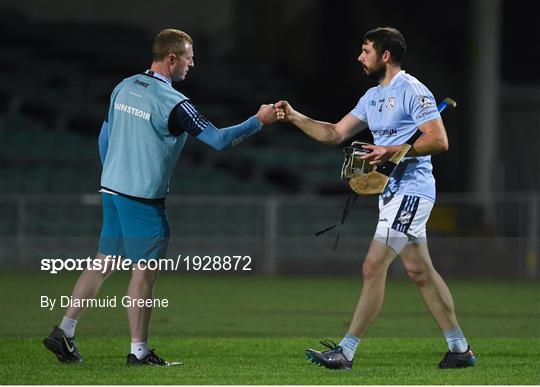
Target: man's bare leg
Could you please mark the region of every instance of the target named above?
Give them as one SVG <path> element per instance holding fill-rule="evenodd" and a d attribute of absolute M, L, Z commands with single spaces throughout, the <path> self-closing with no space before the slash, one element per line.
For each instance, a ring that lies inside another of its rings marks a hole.
<path fill-rule="evenodd" d="M 379 313 L 381 309 L 384 298 L 387 273 L 389 266 L 396 256 L 396 252 L 391 248 L 380 242 L 373 240 L 363 264 L 363 288 L 349 327 L 349 333 L 357 337 L 362 337 Z"/>
<path fill-rule="evenodd" d="M 456 315 L 452 296 L 445 282 L 433 266 L 426 242 L 407 245 L 401 253 L 400 256 L 409 277 L 417 286 L 428 309 L 443 332 L 451 354 L 447 354 L 439 366 L 442 368 L 450 368 L 473 365 L 476 361 L 474 354 L 470 351 L 468 343 L 458 323 Z"/>
<path fill-rule="evenodd" d="M 152 307 L 140 307 L 134 306 L 127 308 L 129 322 L 131 334 L 132 347 L 131 352 L 140 359 L 150 352 L 147 344 L 149 323 L 152 311 Z M 127 295 L 132 299 L 153 299 L 153 290 L 159 271 L 140 268 L 136 265 L 133 265 L 132 276 L 129 285 Z"/>
<path fill-rule="evenodd" d="M 447 285 L 433 266 L 428 249 L 427 242 L 408 245 L 403 249 L 400 255 L 408 276 L 417 286 L 421 294 L 428 309 L 442 330 L 445 331 L 457 327 L 458 323 L 455 312 L 453 299 Z"/>
<path fill-rule="evenodd" d="M 318 365 L 323 365 L 328 368 L 335 369 L 350 369 L 352 366 L 352 361 L 361 337 L 366 331 L 381 310 L 385 292 L 385 284 L 389 265 L 396 258 L 396 252 L 385 244 L 376 240 L 373 240 L 364 262 L 362 271 L 363 275 L 363 288 L 350 324 L 348 332 L 337 347 L 325 343 L 330 349 L 322 352 L 311 349 L 306 350 L 306 355 L 309 360 Z"/>
<path fill-rule="evenodd" d="M 60 325 L 54 327 L 51 333 L 43 340 L 43 344 L 62 362 L 73 363 L 78 363 L 83 361 L 73 338 L 78 320 L 84 311 L 84 307 L 76 306 L 69 306 Z M 72 299 L 91 299 L 96 297 L 101 286 L 106 279 L 114 270 L 112 269 L 113 265 L 109 262 L 107 267 L 105 267 L 105 255 L 98 253 L 94 261 L 101 261 L 101 266 L 103 270 L 86 270 L 82 272 L 74 287 L 72 294 Z"/>
<path fill-rule="evenodd" d="M 106 270 L 84 270 L 79 277 L 74 287 L 72 294 L 72 299 L 90 299 L 96 297 L 100 288 L 106 279 L 114 272 L 112 263 L 110 261 Z M 66 309 L 65 316 L 78 321 L 84 310 L 83 307 L 70 306 Z M 101 261 L 101 266 L 103 269 L 106 256 L 98 252 L 94 261 Z"/>

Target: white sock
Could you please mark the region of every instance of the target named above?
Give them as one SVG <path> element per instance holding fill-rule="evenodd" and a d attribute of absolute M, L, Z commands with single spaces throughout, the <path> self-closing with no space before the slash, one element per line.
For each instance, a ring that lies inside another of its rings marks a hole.
<path fill-rule="evenodd" d="M 131 353 L 135 355 L 139 360 L 146 356 L 150 351 L 148 347 L 148 343 L 146 342 L 143 342 L 139 343 L 131 343 Z"/>
<path fill-rule="evenodd" d="M 467 351 L 468 345 L 467 341 L 464 336 L 459 326 L 451 329 L 443 332 L 446 340 L 448 344 L 448 347 L 451 352 L 457 352 L 462 353 Z"/>
<path fill-rule="evenodd" d="M 351 361 L 354 357 L 357 347 L 360 342 L 360 338 L 349 333 L 347 333 L 339 344 L 342 348 L 342 350 L 343 354 L 347 360 Z"/>
<path fill-rule="evenodd" d="M 74 337 L 75 331 L 76 326 L 78 321 L 70 318 L 66 316 L 64 316 L 62 321 L 60 325 L 58 326 L 64 331 L 66 338 L 70 338 Z"/>

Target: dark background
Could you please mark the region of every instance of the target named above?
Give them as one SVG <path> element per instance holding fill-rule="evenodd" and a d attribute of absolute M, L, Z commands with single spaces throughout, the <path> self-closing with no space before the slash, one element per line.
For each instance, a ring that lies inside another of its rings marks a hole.
<path fill-rule="evenodd" d="M 426 84 L 438 99 L 450 96 L 458 101 L 460 108 L 445 115 L 451 146 L 451 152 L 434 157 L 439 190 L 444 192 L 483 189 L 502 191 L 538 190 L 538 164 L 534 157 L 539 147 L 539 116 L 536 111 L 540 87 L 540 74 L 534 67 L 540 60 L 537 43 L 540 36 L 535 25 L 539 5 L 523 1 L 495 1 L 453 2 L 451 6 L 429 1 L 368 3 L 351 1 L 171 1 L 157 1 L 147 6 L 124 1 L 29 1 L 21 2 L 4 0 L 0 5 L 3 83 L 0 90 L 2 115 L 20 115 L 27 124 L 44 130 L 64 129 L 95 138 L 107 109 L 109 93 L 119 80 L 150 67 L 151 38 L 162 28 L 173 27 L 185 30 L 195 39 L 196 66 L 186 81 L 177 85 L 218 127 L 234 123 L 254 113 L 259 104 L 287 98 L 299 109 L 315 118 L 335 122 L 349 112 L 372 82 L 364 77 L 357 61 L 363 33 L 376 26 L 395 26 L 405 35 L 409 48 L 402 67 Z M 185 159 L 226 169 L 226 173 L 269 183 L 265 188 L 267 193 L 333 193 L 345 190 L 337 180 L 339 165 L 326 166 L 322 172 L 329 175 L 324 184 L 313 184 L 293 165 L 281 165 L 277 160 L 266 165 L 242 151 L 221 155 L 197 144 L 194 150 L 188 145 L 184 152 Z M 276 147 L 289 143 L 291 137 L 299 143 L 291 151 L 304 153 L 309 160 L 324 152 L 340 153 L 314 145 L 286 125 L 276 125 L 251 141 L 251 146 Z M 495 139 L 486 164 L 478 161 L 487 144 L 472 134 L 478 131 L 478 105 L 487 98 L 494 98 L 485 132 Z M 478 55 L 486 54 L 487 39 L 494 42 L 492 69 L 477 68 Z M 494 71 L 493 86 L 474 83 L 479 71 Z M 489 31 L 482 31 L 481 22 L 492 9 L 496 16 Z M 487 187 L 476 188 L 474 182 L 478 174 L 491 174 Z M 2 151 L 2 161 L 10 165 L 13 158 L 26 159 L 19 153 L 13 157 Z M 3 123 L 4 130 L 18 130 L 9 121 Z M 93 168 L 97 179 L 100 163 Z M 494 171 L 478 171 L 481 166 Z M 369 133 L 360 136 L 368 140 Z"/>
<path fill-rule="evenodd" d="M 515 273 L 537 273 L 539 164 L 536 157 L 540 148 L 540 82 L 537 20 L 540 8 L 535 2 L 499 0 L 455 1 L 447 4 L 428 1 L 400 2 L 376 2 L 309 0 L 273 1 L 223 0 L 184 1 L 156 0 L 148 4 L 126 1 L 1 0 L 0 4 L 0 165 L 0 234 L 19 247 L 5 250 L 4 258 L 13 260 L 28 243 L 23 237 L 96 236 L 99 231 L 98 207 L 81 207 L 80 202 L 91 203 L 99 185 L 100 167 L 96 140 L 108 106 L 110 93 L 119 80 L 150 67 L 152 39 L 161 29 L 171 27 L 185 30 L 194 38 L 195 66 L 185 81 L 175 85 L 218 127 L 238 123 L 256 112 L 260 104 L 287 98 L 295 108 L 317 119 L 335 122 L 349 112 L 373 82 L 365 78 L 357 61 L 364 32 L 378 26 L 394 26 L 403 33 L 409 46 L 402 67 L 423 82 L 440 101 L 448 95 L 458 101 L 458 108 L 443 114 L 451 145 L 448 152 L 432 157 L 441 209 L 432 214 L 430 229 L 435 236 L 519 237 L 504 254 L 517 252 Z M 192 138 L 187 141 L 171 184 L 170 219 L 184 219 L 174 215 L 173 203 L 192 196 L 235 197 L 250 197 L 265 203 L 250 216 L 267 225 L 271 198 L 306 197 L 343 201 L 349 187 L 339 179 L 342 151 L 312 141 L 291 125 L 278 124 L 267 127 L 238 147 L 220 153 Z M 276 224 L 305 229 L 332 222 L 339 214 L 339 205 L 324 216 L 315 201 L 309 215 L 319 214 L 321 219 L 313 221 L 283 205 Z M 61 194 L 69 196 L 62 210 L 42 203 L 62 204 Z M 183 236 L 192 234 L 185 222 L 177 226 Z M 372 231 L 371 223 L 360 235 L 369 239 Z M 370 140 L 367 131 L 358 138 Z"/>

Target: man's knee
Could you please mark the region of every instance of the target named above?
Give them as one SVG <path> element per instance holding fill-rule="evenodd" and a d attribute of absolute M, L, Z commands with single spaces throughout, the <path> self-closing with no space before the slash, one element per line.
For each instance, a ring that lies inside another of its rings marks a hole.
<path fill-rule="evenodd" d="M 416 285 L 420 286 L 424 286 L 432 284 L 437 273 L 432 265 L 424 263 L 425 262 L 418 259 L 413 262 L 404 263 L 405 268 L 408 276 Z"/>
<path fill-rule="evenodd" d="M 363 264 L 362 271 L 364 281 L 369 280 L 370 280 L 377 277 L 381 274 L 382 270 L 381 263 L 370 259 L 366 259 Z"/>
<path fill-rule="evenodd" d="M 424 286 L 428 284 L 430 282 L 428 272 L 423 268 L 419 266 L 415 266 L 411 267 L 406 267 L 406 272 L 408 276 L 411 280 L 413 282 L 417 285 L 420 286 Z"/>
<path fill-rule="evenodd" d="M 106 280 L 114 271 L 113 269 L 86 268 L 81 275 L 82 278 L 83 276 L 86 280 L 90 280 L 92 282 L 98 282 L 100 283 Z"/>
<path fill-rule="evenodd" d="M 431 285 L 437 275 L 435 268 L 434 268 L 425 243 L 421 243 L 419 244 L 414 244 L 408 245 L 406 249 L 404 249 L 401 255 L 401 259 L 405 268 L 407 275 L 413 282 L 419 286 Z"/>
<path fill-rule="evenodd" d="M 396 256 L 396 255 L 393 249 L 374 240 L 363 263 L 362 272 L 364 280 L 369 280 L 383 276 L 385 276 L 390 264 Z"/>
<path fill-rule="evenodd" d="M 132 281 L 136 281 L 142 285 L 153 286 L 159 274 L 159 270 L 153 270 L 135 265 L 132 271 Z"/>
<path fill-rule="evenodd" d="M 99 277 L 103 280 L 107 279 L 115 270 L 115 261 L 110 255 L 106 255 L 98 252 L 93 262 L 93 268 L 95 268 L 95 275 Z"/>

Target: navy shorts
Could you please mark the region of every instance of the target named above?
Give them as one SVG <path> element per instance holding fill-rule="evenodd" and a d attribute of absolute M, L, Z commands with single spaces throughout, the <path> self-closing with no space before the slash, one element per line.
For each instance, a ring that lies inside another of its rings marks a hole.
<path fill-rule="evenodd" d="M 103 223 L 99 241 L 98 252 L 105 255 L 114 255 L 129 259 L 133 262 L 137 262 L 143 259 L 148 260 L 165 258 L 169 239 L 169 226 L 165 206 L 161 204 L 140 202 L 123 196 L 106 193 L 102 193 Z"/>

